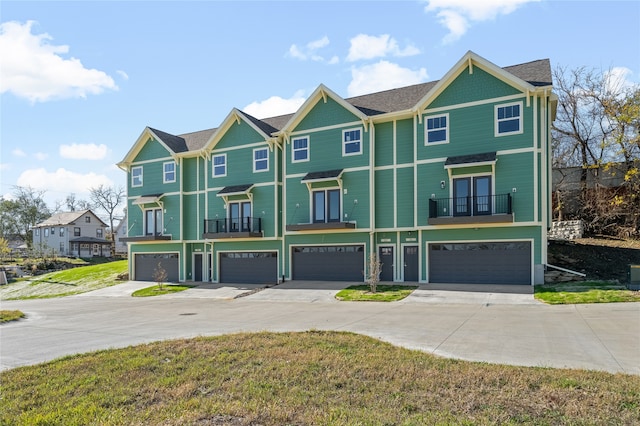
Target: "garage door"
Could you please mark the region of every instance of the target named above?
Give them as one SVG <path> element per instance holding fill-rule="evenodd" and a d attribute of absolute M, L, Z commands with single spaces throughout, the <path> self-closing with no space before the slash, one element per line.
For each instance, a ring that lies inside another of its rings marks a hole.
<path fill-rule="evenodd" d="M 429 245 L 429 283 L 503 284 L 531 284 L 531 242 L 487 242 L 485 243 L 441 243 Z"/>
<path fill-rule="evenodd" d="M 356 281 L 361 282 L 365 279 L 363 274 L 364 266 L 364 245 L 350 245 L 348 246 L 319 246 L 293 247 L 292 270 L 294 280 L 342 281 Z"/>
<path fill-rule="evenodd" d="M 159 263 L 167 274 L 167 282 L 179 282 L 179 268 L 178 253 L 148 253 L 146 254 L 135 254 L 135 275 L 134 279 L 140 281 L 155 281 L 154 275 Z"/>
<path fill-rule="evenodd" d="M 277 252 L 230 252 L 228 253 L 220 253 L 220 282 L 225 283 L 267 284 L 273 284 L 278 282 L 278 273 Z"/>

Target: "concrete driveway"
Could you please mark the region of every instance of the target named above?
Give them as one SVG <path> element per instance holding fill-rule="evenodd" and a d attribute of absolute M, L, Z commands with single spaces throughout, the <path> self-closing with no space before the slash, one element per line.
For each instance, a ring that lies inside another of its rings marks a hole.
<path fill-rule="evenodd" d="M 452 358 L 515 365 L 587 369 L 640 375 L 640 303 L 573 305 L 549 306 L 535 301 L 532 295 L 514 288 L 492 287 L 471 288 L 422 286 L 403 301 L 392 303 L 337 302 L 333 295 L 350 283 L 290 282 L 267 289 L 250 285 L 241 286 L 206 284 L 177 294 L 147 298 L 131 298 L 130 293 L 150 283 L 131 282 L 81 295 L 55 299 L 15 301 L 2 301 L 2 309 L 20 309 L 28 315 L 26 320 L 0 326 L 0 368 L 5 369 L 47 361 L 66 355 L 108 348 L 114 348 L 167 339 L 257 331 L 302 331 L 312 329 L 346 331 L 363 334 L 401 346 Z"/>

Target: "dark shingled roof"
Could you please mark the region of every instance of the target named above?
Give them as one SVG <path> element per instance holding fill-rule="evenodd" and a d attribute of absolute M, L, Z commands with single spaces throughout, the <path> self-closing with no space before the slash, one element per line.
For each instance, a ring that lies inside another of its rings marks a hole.
<path fill-rule="evenodd" d="M 552 73 L 549 59 L 544 59 L 502 68 L 506 71 L 525 81 L 526 81 L 534 86 L 545 86 L 552 85 Z"/>
<path fill-rule="evenodd" d="M 343 170 L 344 169 L 338 169 L 334 170 L 316 172 L 312 172 L 305 175 L 302 181 L 308 181 L 324 179 L 330 179 L 339 177 Z"/>
<path fill-rule="evenodd" d="M 448 157 L 444 165 L 454 165 L 463 164 L 478 163 L 496 161 L 496 152 L 489 152 L 487 153 L 483 153 L 477 154 Z"/>
<path fill-rule="evenodd" d="M 243 185 L 239 185 L 229 186 L 225 187 L 217 193 L 219 195 L 224 194 L 241 193 L 245 192 L 253 186 L 253 184 L 245 184 Z"/>
<path fill-rule="evenodd" d="M 170 148 L 173 152 L 177 153 L 184 152 L 188 151 L 188 147 L 184 138 L 167 133 L 153 128 L 148 128 L 159 137 L 165 145 Z"/>
<path fill-rule="evenodd" d="M 439 81 L 433 81 L 344 99 L 367 116 L 372 116 L 387 113 L 409 110 L 415 106 Z M 552 85 L 552 73 L 549 59 L 542 59 L 521 64 L 504 67 L 503 70 L 537 87 Z M 169 148 L 178 153 L 197 150 L 203 148 L 206 143 L 217 129 L 216 128 L 175 136 L 155 129 L 151 129 Z M 270 135 L 282 129 L 295 114 L 289 114 L 260 119 L 254 117 L 242 111 L 244 116 L 262 130 L 265 134 Z"/>

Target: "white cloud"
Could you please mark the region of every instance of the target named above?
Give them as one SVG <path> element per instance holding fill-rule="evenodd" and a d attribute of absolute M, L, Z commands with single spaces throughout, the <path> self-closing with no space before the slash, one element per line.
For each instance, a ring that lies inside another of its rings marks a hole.
<path fill-rule="evenodd" d="M 41 152 L 36 152 L 34 155 L 36 159 L 42 161 L 48 158 L 48 154 Z"/>
<path fill-rule="evenodd" d="M 103 144 L 98 145 L 94 144 L 74 144 L 76 143 L 68 145 L 61 145 L 59 148 L 59 153 L 61 157 L 69 159 L 84 160 L 100 160 L 106 158 L 108 151 L 107 146 Z"/>
<path fill-rule="evenodd" d="M 507 15 L 513 12 L 521 6 L 527 3 L 541 1 L 539 0 L 484 0 L 480 1 L 458 0 L 427 0 L 428 5 L 424 8 L 427 13 L 435 13 L 440 23 L 447 28 L 449 32 L 443 41 L 449 43 L 457 40 L 467 32 L 472 23 L 495 19 L 499 15 Z"/>
<path fill-rule="evenodd" d="M 112 186 L 113 184 L 108 177 L 91 172 L 91 173 L 82 174 L 70 171 L 63 168 L 60 168 L 53 172 L 49 172 L 42 167 L 37 169 L 30 169 L 25 171 L 18 177 L 17 186 L 29 186 L 37 190 L 43 190 L 47 191 L 79 194 L 84 193 L 88 193 L 89 189 L 101 185 Z"/>
<path fill-rule="evenodd" d="M 305 101 L 306 99 L 303 91 L 298 91 L 290 99 L 285 99 L 278 96 L 273 96 L 263 101 L 255 101 L 243 108 L 243 111 L 257 118 L 264 118 L 277 116 L 295 112 Z"/>
<path fill-rule="evenodd" d="M 129 76 L 128 75 L 125 71 L 119 70 L 117 70 L 116 73 L 121 76 L 121 78 L 125 80 L 129 80 Z"/>
<path fill-rule="evenodd" d="M 410 45 L 401 50 L 397 41 L 388 34 L 384 34 L 377 37 L 363 34 L 359 34 L 350 40 L 350 48 L 346 60 L 353 61 L 365 59 L 369 59 L 388 56 L 412 56 L 420 53 L 419 49 Z"/>
<path fill-rule="evenodd" d="M 604 77 L 608 91 L 613 93 L 631 88 L 636 85 L 629 79 L 633 74 L 632 70 L 628 68 L 624 67 L 614 67 L 604 73 Z"/>
<path fill-rule="evenodd" d="M 27 99 L 32 102 L 43 102 L 55 99 L 85 97 L 89 94 L 99 94 L 106 90 L 117 90 L 117 86 L 112 78 L 103 71 L 85 68 L 80 60 L 72 57 L 67 59 L 60 56 L 69 52 L 69 46 L 63 45 L 54 46 L 48 42 L 53 38 L 47 34 L 31 34 L 33 20 L 24 24 L 12 21 L 0 24 L 0 55 L 3 61 L 0 71 L 0 93 L 10 92 L 19 97 Z"/>
<path fill-rule="evenodd" d="M 299 60 L 312 60 L 318 62 L 325 62 L 325 58 L 317 52 L 319 50 L 329 45 L 329 37 L 325 36 L 320 39 L 312 41 L 301 47 L 295 44 L 291 45 L 288 52 L 288 55 Z M 333 64 L 338 63 L 336 55 L 326 62 Z"/>
<path fill-rule="evenodd" d="M 0 171 L 4 171 L 9 170 L 11 169 L 11 165 L 8 163 L 0 163 Z"/>
<path fill-rule="evenodd" d="M 416 84 L 426 81 L 428 77 L 426 69 L 412 70 L 384 60 L 382 60 L 377 63 L 360 67 L 352 67 L 352 80 L 347 89 L 349 97 L 370 93 Z"/>
<path fill-rule="evenodd" d="M 27 154 L 22 150 L 19 148 L 15 148 L 17 149 L 13 149 L 12 152 L 13 155 L 19 157 L 26 157 Z"/>

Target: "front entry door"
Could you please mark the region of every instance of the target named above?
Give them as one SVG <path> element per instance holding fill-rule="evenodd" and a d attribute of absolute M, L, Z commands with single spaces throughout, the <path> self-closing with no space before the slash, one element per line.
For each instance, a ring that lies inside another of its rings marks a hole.
<path fill-rule="evenodd" d="M 379 248 L 379 262 L 382 264 L 381 267 L 380 281 L 394 281 L 394 251 L 393 247 L 388 246 L 384 246 Z"/>
<path fill-rule="evenodd" d="M 203 257 L 201 253 L 196 253 L 195 255 L 194 253 L 193 270 L 193 277 L 194 281 L 198 282 L 202 281 L 203 258 Z"/>
<path fill-rule="evenodd" d="M 418 246 L 404 246 L 404 281 L 416 282 L 419 280 L 418 273 Z"/>

